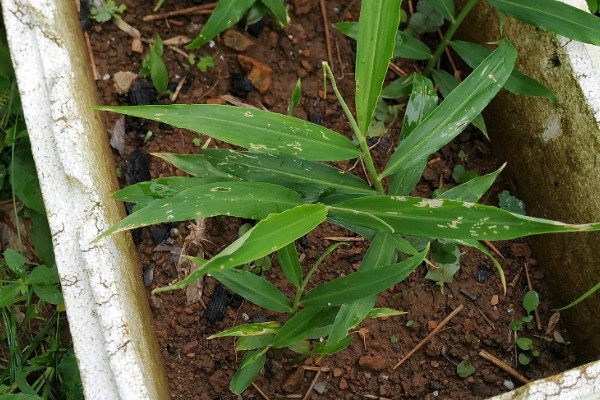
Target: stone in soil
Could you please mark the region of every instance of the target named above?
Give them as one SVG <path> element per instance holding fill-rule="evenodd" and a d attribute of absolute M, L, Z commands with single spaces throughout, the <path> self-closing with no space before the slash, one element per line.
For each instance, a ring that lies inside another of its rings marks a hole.
<path fill-rule="evenodd" d="M 285 379 L 281 386 L 282 390 L 287 393 L 292 393 L 298 390 L 302 384 L 304 377 L 304 368 L 298 367 L 290 372 Z"/>
<path fill-rule="evenodd" d="M 387 361 L 381 354 L 377 353 L 371 353 L 360 357 L 359 362 L 359 366 L 364 369 L 370 371 L 378 372 L 383 370 L 387 368 Z"/>

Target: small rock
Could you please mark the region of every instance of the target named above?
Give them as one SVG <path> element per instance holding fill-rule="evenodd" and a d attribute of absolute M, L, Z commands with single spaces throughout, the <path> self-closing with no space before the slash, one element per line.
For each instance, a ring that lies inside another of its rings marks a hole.
<path fill-rule="evenodd" d="M 148 265 L 143 267 L 143 282 L 145 287 L 149 287 L 151 286 L 153 281 L 153 277 L 154 265 Z"/>
<path fill-rule="evenodd" d="M 341 368 L 334 368 L 333 372 L 333 376 L 336 377 L 338 377 L 342 375 L 343 371 Z"/>
<path fill-rule="evenodd" d="M 301 63 L 302 66 L 306 71 L 311 72 L 313 69 L 309 61 L 305 60 L 302 60 Z"/>
<path fill-rule="evenodd" d="M 433 331 L 437 326 L 438 325 L 436 321 L 428 321 L 427 324 L 427 328 L 429 332 Z"/>
<path fill-rule="evenodd" d="M 344 390 L 348 388 L 348 386 L 347 382 L 343 377 L 340 381 L 339 386 L 341 390 Z"/>
<path fill-rule="evenodd" d="M 250 57 L 242 55 L 238 55 L 238 61 L 247 74 L 247 78 L 251 81 L 253 86 L 258 89 L 261 94 L 267 91 L 271 83 L 272 69 L 268 66 Z"/>
<path fill-rule="evenodd" d="M 513 382 L 510 380 L 505 380 L 503 383 L 503 387 L 510 391 L 513 390 L 514 390 L 515 386 Z"/>
<path fill-rule="evenodd" d="M 299 389 L 304 379 L 304 368 L 299 367 L 294 370 L 288 374 L 281 386 L 282 390 L 287 393 L 292 393 Z"/>
<path fill-rule="evenodd" d="M 384 370 L 387 366 L 387 362 L 385 358 L 377 353 L 373 353 L 375 354 L 370 354 L 360 357 L 359 362 L 359 366 L 364 369 L 370 371 L 378 372 Z"/>
<path fill-rule="evenodd" d="M 125 95 L 129 90 L 133 81 L 137 78 L 137 74 L 130 71 L 119 71 L 113 75 L 113 82 L 115 90 L 119 95 Z"/>
<path fill-rule="evenodd" d="M 198 347 L 199 343 L 198 340 L 194 340 L 185 344 L 181 347 L 181 353 L 189 353 L 193 350 Z"/>
<path fill-rule="evenodd" d="M 254 43 L 244 35 L 232 29 L 228 29 L 223 36 L 224 42 L 226 46 L 238 51 L 242 51 L 246 50 L 250 46 L 254 44 Z"/>
<path fill-rule="evenodd" d="M 140 53 L 140 54 L 143 53 L 144 49 L 142 41 L 141 42 L 140 38 L 133 38 L 132 41 L 131 45 L 131 49 L 133 52 Z"/>
<path fill-rule="evenodd" d="M 110 137 L 110 146 L 117 150 L 121 156 L 121 157 L 125 157 L 125 118 L 122 116 L 116 120 L 114 124 L 113 129 L 109 131 Z"/>
<path fill-rule="evenodd" d="M 475 329 L 475 328 L 477 325 L 475 321 L 476 320 L 471 319 L 463 323 L 463 327 L 465 331 L 469 331 Z"/>
<path fill-rule="evenodd" d="M 209 378 L 209 382 L 216 393 L 223 393 L 228 389 L 229 385 L 229 378 L 226 373 L 222 370 L 218 370 Z"/>
<path fill-rule="evenodd" d="M 490 305 L 494 306 L 498 304 L 499 300 L 498 295 L 493 295 L 490 302 Z"/>
<path fill-rule="evenodd" d="M 439 363 L 437 361 L 433 360 L 432 362 L 431 360 L 431 365 L 433 368 L 437 368 L 439 367 Z"/>
<path fill-rule="evenodd" d="M 313 385 L 313 390 L 317 392 L 319 394 L 323 394 L 326 386 L 326 383 L 324 382 L 318 381 L 320 382 L 315 383 L 314 387 Z"/>
<path fill-rule="evenodd" d="M 526 245 L 521 243 L 514 243 L 512 244 L 511 245 L 511 250 L 514 255 L 518 257 L 528 257 L 530 256 L 532 252 L 530 248 Z"/>
<path fill-rule="evenodd" d="M 318 2 L 315 0 L 294 0 L 293 3 L 296 16 L 297 15 L 305 14 L 309 12 L 312 8 L 316 6 Z"/>

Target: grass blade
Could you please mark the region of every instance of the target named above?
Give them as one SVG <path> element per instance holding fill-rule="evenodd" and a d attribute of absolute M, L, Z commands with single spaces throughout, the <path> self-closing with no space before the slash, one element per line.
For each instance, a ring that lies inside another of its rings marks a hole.
<path fill-rule="evenodd" d="M 588 224 L 569 224 L 516 214 L 493 207 L 459 201 L 443 199 L 427 199 L 405 196 L 371 196 L 350 200 L 329 207 L 328 219 L 350 220 L 356 224 L 375 230 L 386 230 L 397 233 L 433 238 L 467 240 L 504 240 L 545 233 L 596 231 L 600 229 L 600 223 Z"/>
<path fill-rule="evenodd" d="M 325 220 L 326 207 L 320 204 L 306 204 L 275 214 L 271 214 L 266 218 L 260 221 L 256 225 L 210 260 L 202 260 L 190 257 L 191 260 L 197 263 L 199 267 L 182 280 L 170 286 L 155 289 L 153 293 L 171 290 L 180 289 L 209 272 L 220 271 L 250 262 L 268 255 L 309 232 Z"/>
<path fill-rule="evenodd" d="M 365 135 L 370 124 L 377 100 L 380 94 L 389 62 L 392 56 L 395 43 L 394 39 L 400 19 L 400 0 L 371 0 L 362 2 L 360 14 L 356 64 L 356 113 L 360 131 Z"/>
<path fill-rule="evenodd" d="M 211 275 L 220 282 L 234 292 L 251 302 L 261 307 L 278 312 L 288 312 L 292 309 L 289 299 L 270 282 L 252 272 L 230 268 L 228 269 L 211 271 Z"/>
<path fill-rule="evenodd" d="M 280 266 L 286 277 L 296 288 L 300 288 L 302 281 L 302 272 L 301 267 L 299 262 L 297 250 L 294 242 L 292 242 L 277 251 L 277 256 Z"/>
<path fill-rule="evenodd" d="M 443 193 L 436 198 L 440 199 L 448 199 L 476 203 L 484 193 L 488 190 L 505 167 L 506 163 L 497 170 L 489 174 L 488 174 L 474 178 L 463 184 L 454 187 Z"/>
<path fill-rule="evenodd" d="M 234 375 L 230 383 L 230 390 L 237 395 L 241 395 L 263 368 L 266 361 L 265 350 L 256 350 L 247 352 L 242 359 L 240 368 Z M 252 358 L 253 360 L 249 362 Z"/>
<path fill-rule="evenodd" d="M 99 236 L 96 240 L 116 232 L 164 222 L 171 222 L 208 217 L 218 215 L 227 215 L 253 219 L 263 219 L 270 213 L 276 213 L 303 204 L 302 200 L 296 192 L 279 186 L 262 183 L 232 182 L 220 182 L 193 187 L 185 190 L 173 197 L 155 202 L 131 214 L 111 227 Z"/>
<path fill-rule="evenodd" d="M 188 129 L 253 151 L 294 156 L 307 160 L 336 161 L 354 158 L 361 154 L 352 142 L 343 136 L 324 127 L 292 117 L 266 111 L 221 105 L 177 105 L 163 106 L 104 106 L 95 108 L 100 110 L 116 112 L 166 123 L 176 127 Z"/>
<path fill-rule="evenodd" d="M 262 2 L 283 25 L 285 28 L 287 25 L 287 16 L 286 12 L 285 7 L 282 0 L 261 0 Z"/>
<path fill-rule="evenodd" d="M 286 322 L 284 326 L 280 328 L 272 344 L 276 348 L 286 347 L 294 343 L 303 338 L 320 325 L 321 321 L 328 315 L 330 311 L 328 308 L 316 307 L 306 307 L 300 311 Z"/>
<path fill-rule="evenodd" d="M 442 96 L 442 97 L 446 98 L 460 83 L 451 75 L 445 71 L 441 70 L 434 70 L 432 73 L 432 77 L 438 88 Z M 483 133 L 485 137 L 489 139 L 486 126 L 482 114 L 478 114 L 471 123 L 476 127 Z"/>
<path fill-rule="evenodd" d="M 476 117 L 498 92 L 512 71 L 517 52 L 507 40 L 502 40 L 499 47 L 489 56 L 413 131 L 410 136 L 399 144 L 380 177 L 382 178 L 408 167 L 434 152 L 453 139 Z"/>
<path fill-rule="evenodd" d="M 359 271 L 344 277 L 338 278 L 320 285 L 316 287 L 309 292 L 301 299 L 300 303 L 308 307 L 312 307 L 321 306 L 329 304 L 342 304 L 370 296 L 374 295 L 392 286 L 406 278 L 424 259 L 429 249 L 428 245 L 425 250 L 417 255 L 399 263 L 390 265 L 377 267 L 363 271 Z"/>
<path fill-rule="evenodd" d="M 515 69 L 505 83 L 504 88 L 512 93 L 529 96 L 543 97 L 551 101 L 556 104 L 557 99 L 551 90 L 535 79 L 525 75 Z M 467 64 L 473 69 L 482 62 L 491 52 L 486 48 L 480 45 L 473 43 L 461 41 L 454 41 L 449 44 Z"/>
<path fill-rule="evenodd" d="M 186 46 L 186 49 L 195 49 L 207 43 L 217 35 L 232 26 L 237 23 L 256 1 L 257 0 L 229 0 L 225 1 L 219 1 L 205 25 L 200 33 L 191 43 Z"/>
<path fill-rule="evenodd" d="M 594 15 L 559 1 L 553 0 L 486 0 L 491 6 L 497 9 L 502 13 L 526 23 L 577 41 L 596 45 L 600 45 L 600 19 Z"/>

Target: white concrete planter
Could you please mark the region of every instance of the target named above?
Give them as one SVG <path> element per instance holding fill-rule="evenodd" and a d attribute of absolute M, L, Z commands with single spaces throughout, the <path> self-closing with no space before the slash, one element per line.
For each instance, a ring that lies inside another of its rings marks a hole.
<path fill-rule="evenodd" d="M 117 187 L 106 132 L 97 113 L 88 107 L 98 102 L 72 0 L 1 0 L 8 38 L 51 230 L 74 344 L 87 399 L 169 399 L 139 272 L 133 256 L 133 248 L 128 235 L 114 235 L 93 244 L 91 240 L 122 217 L 122 209 L 108 197 Z M 544 100 L 519 97 L 504 93 L 491 106 L 487 116 L 493 141 L 507 160 L 519 185 L 518 194 L 525 200 L 529 214 L 573 222 L 600 221 L 600 94 L 598 49 L 575 43 L 507 20 L 504 29 L 521 52 L 520 67 L 523 72 L 535 76 L 552 89 L 558 97 L 557 107 Z M 557 291 L 564 303 L 576 297 L 600 279 L 595 250 L 600 248 L 600 234 L 547 236 L 533 242 L 537 247 L 536 255 L 550 280 L 561 283 Z M 600 397 L 600 362 L 596 361 L 497 397 L 496 399 L 591 399 Z M 592 335 L 600 329 L 599 300 L 591 299 L 566 315 L 582 353 L 600 359 L 600 339 Z M 471 36 L 478 27 L 487 31 L 493 14 L 481 7 L 470 24 Z M 582 7 L 586 5 L 584 0 L 568 0 Z M 489 38 L 476 32 L 483 42 Z"/>

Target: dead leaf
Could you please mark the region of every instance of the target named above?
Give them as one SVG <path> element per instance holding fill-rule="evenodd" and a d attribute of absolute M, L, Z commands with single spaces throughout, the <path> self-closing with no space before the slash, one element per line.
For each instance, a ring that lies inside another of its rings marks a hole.
<path fill-rule="evenodd" d="M 562 336 L 558 331 L 554 331 L 553 334 L 555 340 L 559 343 L 563 344 L 567 344 L 567 343 Z"/>
<path fill-rule="evenodd" d="M 560 319 L 560 312 L 555 312 L 550 318 L 548 324 L 545 334 L 547 335 L 551 335 Z"/>
<path fill-rule="evenodd" d="M 258 89 L 260 93 L 266 92 L 270 86 L 272 74 L 272 69 L 268 66 L 250 57 L 242 55 L 238 55 L 238 61 L 247 74 L 247 78 L 251 81 L 253 86 Z"/>

